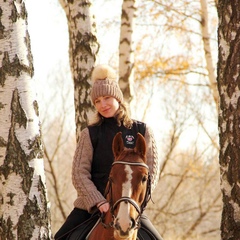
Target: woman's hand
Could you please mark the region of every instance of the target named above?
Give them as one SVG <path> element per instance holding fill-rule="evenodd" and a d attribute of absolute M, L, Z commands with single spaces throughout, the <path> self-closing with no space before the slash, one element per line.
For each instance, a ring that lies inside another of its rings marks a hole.
<path fill-rule="evenodd" d="M 106 213 L 109 209 L 110 206 L 108 202 L 106 201 L 104 201 L 99 203 L 98 202 L 97 207 L 101 213 Z"/>

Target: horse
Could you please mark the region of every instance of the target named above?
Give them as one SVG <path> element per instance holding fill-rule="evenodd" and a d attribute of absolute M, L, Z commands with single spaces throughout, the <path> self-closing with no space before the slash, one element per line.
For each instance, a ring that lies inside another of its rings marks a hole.
<path fill-rule="evenodd" d="M 137 135 L 136 144 L 133 149 L 125 148 L 124 145 L 121 132 L 118 132 L 114 138 L 112 146 L 114 158 L 105 192 L 106 198 L 110 205 L 110 209 L 104 214 L 100 218 L 96 225 L 86 239 L 91 240 L 113 240 L 136 240 L 138 230 L 140 227 L 140 217 L 148 202 L 151 197 L 149 170 L 146 161 L 146 145 L 144 137 L 139 132 Z"/>

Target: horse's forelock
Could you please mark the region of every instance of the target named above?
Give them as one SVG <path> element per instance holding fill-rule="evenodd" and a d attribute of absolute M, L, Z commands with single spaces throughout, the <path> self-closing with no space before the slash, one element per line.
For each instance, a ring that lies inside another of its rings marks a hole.
<path fill-rule="evenodd" d="M 125 148 L 121 153 L 116 160 L 119 161 L 131 162 L 135 162 L 137 158 L 139 158 L 143 161 L 141 162 L 146 162 L 146 156 L 142 154 L 139 152 L 138 152 L 134 149 L 129 148 Z"/>

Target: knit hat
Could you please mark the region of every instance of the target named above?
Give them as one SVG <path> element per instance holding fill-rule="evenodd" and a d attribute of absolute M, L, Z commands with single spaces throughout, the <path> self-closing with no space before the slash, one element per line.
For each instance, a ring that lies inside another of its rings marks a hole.
<path fill-rule="evenodd" d="M 92 73 L 92 78 L 93 84 L 92 88 L 91 93 L 92 102 L 95 103 L 96 98 L 100 97 L 101 96 L 111 96 L 115 98 L 120 102 L 123 102 L 123 95 L 121 90 L 118 84 L 118 81 L 117 76 L 114 70 L 114 69 L 107 65 L 99 65 L 94 68 L 94 69 Z"/>

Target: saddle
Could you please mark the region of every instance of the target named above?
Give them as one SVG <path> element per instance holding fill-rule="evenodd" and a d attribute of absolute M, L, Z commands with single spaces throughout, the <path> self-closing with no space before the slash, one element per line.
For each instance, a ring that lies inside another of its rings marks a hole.
<path fill-rule="evenodd" d="M 100 219 L 100 218 L 99 214 L 94 213 L 89 219 L 84 222 L 80 224 L 75 228 L 73 229 L 66 239 L 67 240 L 86 240 L 86 239 L 88 235 L 92 230 L 98 222 Z"/>
<path fill-rule="evenodd" d="M 98 223 L 100 221 L 100 217 L 99 214 L 93 214 L 90 219 L 87 220 L 73 229 L 66 239 L 67 240 L 87 240 L 87 238 L 89 234 L 94 228 Z M 148 229 L 143 226 L 138 230 L 137 240 L 157 240 L 155 237 Z"/>

